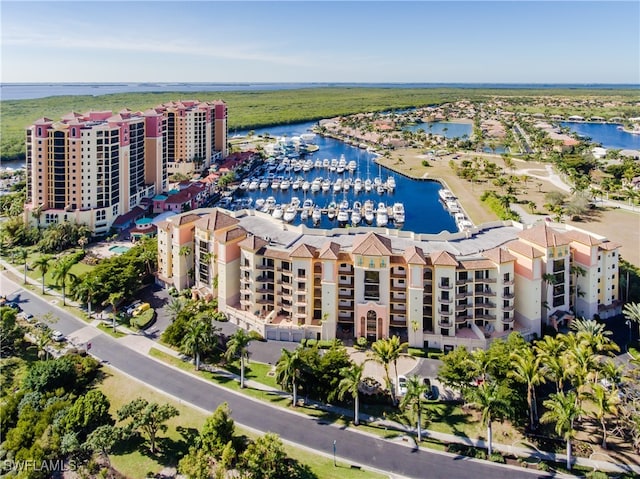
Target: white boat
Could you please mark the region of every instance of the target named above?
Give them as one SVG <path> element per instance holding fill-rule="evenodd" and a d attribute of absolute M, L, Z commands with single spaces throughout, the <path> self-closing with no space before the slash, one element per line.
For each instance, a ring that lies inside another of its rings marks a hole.
<path fill-rule="evenodd" d="M 274 178 L 271 183 L 271 189 L 274 190 L 279 189 L 280 187 L 280 179 L 278 178 Z"/>
<path fill-rule="evenodd" d="M 247 181 L 246 179 L 242 181 L 239 186 L 239 189 L 243 190 L 247 190 L 249 186 L 250 183 L 248 179 Z"/>
<path fill-rule="evenodd" d="M 308 161 L 305 161 L 302 167 L 302 171 L 304 172 L 308 172 L 312 169 L 313 165 L 312 161 L 310 160 L 306 160 Z"/>
<path fill-rule="evenodd" d="M 327 210 L 327 215 L 330 220 L 331 220 L 335 217 L 336 213 L 337 204 L 333 201 L 330 203 L 329 204 Z"/>
<path fill-rule="evenodd" d="M 448 200 L 450 201 L 446 201 L 445 205 L 448 211 L 452 213 L 456 213 L 461 211 L 457 201 L 453 200 Z"/>
<path fill-rule="evenodd" d="M 249 186 L 249 191 L 254 191 L 258 189 L 259 185 L 259 184 L 258 180 L 253 179 L 250 183 Z"/>
<path fill-rule="evenodd" d="M 297 173 L 303 170 L 303 166 L 302 162 L 298 161 L 293 161 L 291 165 L 291 169 L 295 172 Z"/>
<path fill-rule="evenodd" d="M 366 200 L 364 206 L 364 216 L 365 220 L 368 224 L 372 224 L 374 220 L 375 216 L 373 205 L 373 202 L 370 200 Z"/>
<path fill-rule="evenodd" d="M 263 198 L 258 198 L 255 202 L 255 209 L 257 210 L 261 210 L 265 203 L 265 199 Z"/>
<path fill-rule="evenodd" d="M 455 200 L 455 196 L 450 190 L 443 188 L 438 191 L 439 196 L 442 201 L 447 202 L 445 201 Z"/>
<path fill-rule="evenodd" d="M 381 195 L 385 193 L 385 188 L 383 184 L 380 184 L 376 186 L 376 190 L 379 195 Z"/>
<path fill-rule="evenodd" d="M 330 166 L 329 168 L 331 172 L 335 172 L 337 169 L 338 164 L 338 160 L 334 158 L 331 161 Z"/>
<path fill-rule="evenodd" d="M 394 223 L 399 224 L 401 224 L 405 222 L 405 211 L 403 203 L 397 202 L 395 202 L 392 208 L 393 216 Z"/>
<path fill-rule="evenodd" d="M 276 204 L 272 213 L 273 218 L 277 219 L 281 219 L 282 218 L 284 214 L 284 210 L 281 204 Z"/>
<path fill-rule="evenodd" d="M 343 191 L 348 192 L 350 188 L 352 183 L 350 179 L 349 180 L 348 178 L 343 181 Z"/>
<path fill-rule="evenodd" d="M 271 196 L 270 196 L 265 200 L 264 205 L 261 211 L 266 212 L 268 212 L 274 207 L 275 203 L 275 198 Z"/>
<path fill-rule="evenodd" d="M 322 168 L 323 165 L 322 160 L 318 159 L 316 159 L 314 163 L 314 168 L 318 168 L 316 169 Z"/>
<path fill-rule="evenodd" d="M 354 172 L 357 168 L 357 164 L 355 160 L 350 160 L 347 166 L 347 168 L 350 172 Z"/>
<path fill-rule="evenodd" d="M 374 178 L 373 183 L 375 187 L 376 187 L 383 184 L 382 183 L 381 177 L 378 176 Z"/>
<path fill-rule="evenodd" d="M 395 178 L 393 176 L 389 176 L 386 182 L 386 188 L 391 192 L 393 192 L 396 186 Z"/>
<path fill-rule="evenodd" d="M 291 186 L 293 190 L 298 190 L 301 186 L 302 182 L 300 179 L 296 179 L 292 184 Z"/>
<path fill-rule="evenodd" d="M 347 223 L 349 220 L 349 214 L 348 209 L 342 206 L 341 206 L 338 211 L 337 218 L 338 222 L 343 223 Z"/>
<path fill-rule="evenodd" d="M 311 185 L 308 181 L 304 180 L 301 187 L 304 192 L 305 192 L 309 190 Z"/>
<path fill-rule="evenodd" d="M 322 167 L 325 168 L 329 168 L 330 166 L 330 160 L 326 158 L 322 160 Z"/>
<path fill-rule="evenodd" d="M 291 199 L 291 200 L 290 204 L 297 209 L 300 205 L 300 200 L 297 196 L 293 196 Z"/>
<path fill-rule="evenodd" d="M 309 215 L 310 214 L 308 209 L 303 209 L 301 212 L 301 221 L 305 221 L 308 219 Z"/>
<path fill-rule="evenodd" d="M 297 214 L 297 209 L 294 205 L 289 205 L 286 209 L 283 215 L 283 220 L 288 223 L 292 222 L 295 218 Z"/>
<path fill-rule="evenodd" d="M 343 180 L 340 178 L 338 178 L 333 185 L 333 191 L 336 193 L 340 192 L 342 190 L 342 186 Z"/>
<path fill-rule="evenodd" d="M 316 193 L 320 191 L 321 190 L 321 186 L 322 178 L 318 178 L 314 179 L 311 185 L 311 191 L 314 193 Z"/>
<path fill-rule="evenodd" d="M 386 205 L 382 202 L 380 202 L 377 209 L 376 210 L 376 225 L 379 227 L 383 227 L 387 225 L 388 223 L 388 213 Z"/>
<path fill-rule="evenodd" d="M 291 185 L 290 179 L 286 178 L 282 180 L 282 181 L 280 184 L 280 189 L 283 191 L 288 189 Z"/>
<path fill-rule="evenodd" d="M 331 188 L 331 183 L 329 179 L 326 179 L 322 181 L 322 183 L 321 188 L 323 192 L 328 192 Z"/>
<path fill-rule="evenodd" d="M 312 219 L 314 222 L 315 223 L 319 223 L 321 219 L 321 211 L 319 207 L 317 206 L 316 206 L 313 211 L 312 214 Z"/>
<path fill-rule="evenodd" d="M 372 183 L 371 179 L 366 179 L 364 183 L 364 187 L 366 192 L 371 192 L 373 187 L 373 183 Z"/>
<path fill-rule="evenodd" d="M 354 182 L 354 192 L 357 193 L 361 192 L 363 188 L 363 183 L 361 179 L 360 178 L 356 178 Z"/>
<path fill-rule="evenodd" d="M 264 179 L 260 182 L 259 187 L 259 189 L 262 190 L 266 190 L 269 186 L 269 182 L 265 179 Z"/>
<path fill-rule="evenodd" d="M 458 228 L 462 231 L 472 228 L 474 226 L 472 222 L 466 219 L 458 223 Z"/>
<path fill-rule="evenodd" d="M 354 201 L 353 209 L 351 215 L 351 222 L 354 226 L 358 225 L 361 221 L 362 220 L 361 207 L 360 203 L 356 201 L 355 203 Z"/>
<path fill-rule="evenodd" d="M 309 209 L 313 208 L 313 200 L 311 199 L 305 199 L 303 203 L 303 209 Z"/>

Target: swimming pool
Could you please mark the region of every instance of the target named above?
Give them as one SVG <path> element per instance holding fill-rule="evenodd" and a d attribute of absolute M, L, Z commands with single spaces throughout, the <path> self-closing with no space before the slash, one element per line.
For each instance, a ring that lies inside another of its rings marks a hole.
<path fill-rule="evenodd" d="M 109 248 L 109 252 L 110 251 L 114 253 L 121 254 L 125 253 L 130 250 L 130 248 L 126 246 L 117 245 Z"/>

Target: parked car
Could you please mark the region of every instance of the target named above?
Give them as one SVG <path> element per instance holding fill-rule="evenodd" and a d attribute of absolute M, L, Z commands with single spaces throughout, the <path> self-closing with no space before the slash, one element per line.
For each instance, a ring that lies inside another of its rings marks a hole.
<path fill-rule="evenodd" d="M 399 377 L 398 375 L 398 384 L 397 393 L 399 397 L 404 396 L 407 392 L 407 378 L 404 376 L 400 375 Z"/>
<path fill-rule="evenodd" d="M 437 386 L 432 384 L 430 378 L 423 378 L 423 383 L 426 389 L 424 393 L 425 399 L 430 400 L 437 400 L 439 397 L 439 390 Z"/>
<path fill-rule="evenodd" d="M 151 308 L 149 303 L 143 303 L 139 305 L 133 310 L 133 311 L 131 315 L 135 317 L 139 315 L 143 312 Z"/>
<path fill-rule="evenodd" d="M 65 340 L 65 336 L 64 335 L 61 331 L 56 330 L 52 332 L 51 336 L 52 340 L 56 341 L 57 342 L 61 342 Z"/>
<path fill-rule="evenodd" d="M 124 310 L 127 315 L 131 315 L 133 312 L 142 302 L 141 300 L 136 300 L 133 302 L 124 309 Z"/>
<path fill-rule="evenodd" d="M 24 312 L 22 312 L 17 315 L 18 318 L 26 321 L 30 323 L 31 322 L 35 319 L 34 318 L 33 314 L 28 313 Z"/>
<path fill-rule="evenodd" d="M 11 301 L 7 302 L 3 305 L 14 309 L 17 313 L 22 312 L 22 308 L 20 307 L 18 303 Z"/>

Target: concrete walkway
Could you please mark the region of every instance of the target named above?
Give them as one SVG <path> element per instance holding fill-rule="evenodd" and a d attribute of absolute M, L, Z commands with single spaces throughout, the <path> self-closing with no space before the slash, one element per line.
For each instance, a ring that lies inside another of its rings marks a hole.
<path fill-rule="evenodd" d="M 116 328 L 126 335 L 117 341 L 135 351 L 157 361 L 162 362 L 148 354 L 153 347 L 178 358 L 184 359 L 183 355 L 172 349 L 159 344 L 141 333 L 134 332 L 120 325 Z M 548 461 L 555 461 L 562 462 L 566 460 L 566 456 L 538 450 L 532 447 L 493 443 L 493 448 L 498 451 L 522 457 L 529 458 L 533 457 Z M 619 472 L 631 471 L 640 475 L 640 464 L 627 465 L 617 464 L 612 460 L 595 460 L 577 457 L 574 464 L 581 465 L 598 469 Z M 423 434 L 425 438 L 431 438 L 447 443 L 454 443 L 483 448 L 487 448 L 486 440 L 469 438 L 428 430 L 424 430 Z M 409 436 L 413 437 L 415 429 L 387 419 L 360 413 L 359 417 L 362 422 L 398 431 L 403 437 Z M 307 404 L 329 412 L 347 417 L 353 417 L 353 409 L 307 400 Z M 104 333 L 96 327 L 102 320 L 94 320 L 86 327 L 74 332 L 73 337 L 80 339 L 88 339 Z M 283 395 L 290 395 L 278 389 L 248 379 L 245 384 L 251 388 L 259 389 Z M 409 373 L 415 366 L 414 358 L 404 358 L 398 362 L 398 374 Z M 0 259 L 0 264 L 8 271 L 15 276 L 17 281 L 22 282 L 22 271 L 5 261 Z M 211 369 L 239 381 L 239 377 L 232 373 L 216 368 Z M 27 276 L 27 283 L 40 287 L 42 283 Z M 52 290 L 47 294 L 61 298 L 61 294 Z M 66 305 L 80 307 L 78 303 L 68 300 Z M 36 294 L 40 294 L 42 289 L 36 288 Z M 186 371 L 179 370 L 185 374 L 194 374 Z"/>

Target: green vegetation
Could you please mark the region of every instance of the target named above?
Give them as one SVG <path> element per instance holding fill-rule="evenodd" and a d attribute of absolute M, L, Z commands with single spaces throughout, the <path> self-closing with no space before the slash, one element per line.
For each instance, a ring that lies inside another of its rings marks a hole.
<path fill-rule="evenodd" d="M 143 312 L 139 315 L 130 319 L 130 324 L 135 327 L 139 329 L 144 329 L 151 325 L 155 319 L 157 314 L 155 310 L 152 308 Z"/>
<path fill-rule="evenodd" d="M 622 101 L 624 105 L 618 108 L 589 106 L 584 108 L 592 115 L 617 116 L 638 115 L 634 104 L 638 90 L 531 90 L 439 88 L 435 89 L 361 88 L 329 87 L 292 90 L 236 92 L 190 92 L 187 97 L 207 101 L 221 98 L 229 105 L 229 130 L 291 123 L 363 112 L 371 112 L 447 103 L 463 99 L 474 101 L 485 101 L 499 97 L 530 100 L 520 102 L 517 107 L 517 111 L 531 111 L 536 108 L 534 100 L 555 95 L 571 98 L 603 98 Z M 0 102 L 0 128 L 2 161 L 24 158 L 24 128 L 40 117 L 45 116 L 55 120 L 70 111 L 108 110 L 117 111 L 126 108 L 143 111 L 158 104 L 183 98 L 186 94 L 178 92 L 160 93 L 131 93 L 94 96 L 66 96 L 27 100 L 10 100 Z M 541 108 L 553 113 L 566 111 L 570 114 L 580 114 L 582 110 L 563 106 Z"/>
<path fill-rule="evenodd" d="M 481 200 L 486 203 L 493 212 L 502 220 L 513 220 L 518 221 L 520 220 L 519 215 L 509 208 L 510 202 L 510 198 L 506 195 L 499 195 L 492 191 L 487 191 L 481 196 Z"/>

